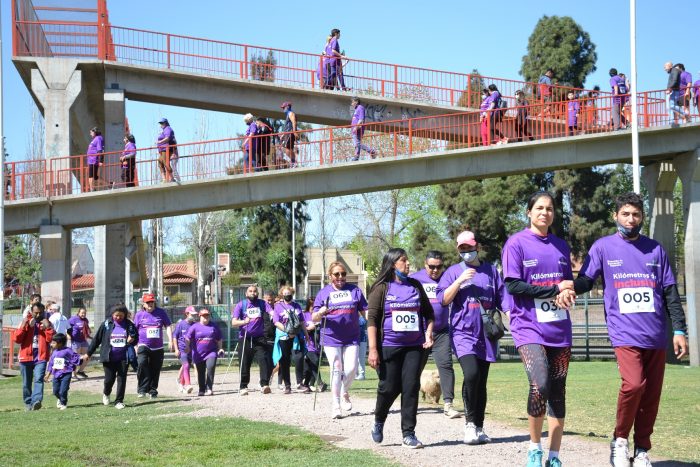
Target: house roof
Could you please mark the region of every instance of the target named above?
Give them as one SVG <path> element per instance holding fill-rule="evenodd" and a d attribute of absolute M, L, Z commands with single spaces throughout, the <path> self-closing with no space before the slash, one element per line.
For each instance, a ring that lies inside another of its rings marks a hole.
<path fill-rule="evenodd" d="M 184 276 L 196 280 L 197 278 L 193 262 L 189 262 L 187 263 L 167 263 L 163 265 L 163 274 L 164 282 L 168 277 L 175 276 Z"/>
<path fill-rule="evenodd" d="M 183 284 L 189 284 L 196 282 L 197 278 L 194 269 L 194 263 L 168 263 L 163 265 L 163 281 L 164 285 Z M 94 274 L 86 274 L 74 277 L 71 281 L 71 290 L 76 291 L 94 289 L 94 285 L 95 281 Z M 151 271 L 146 272 L 150 274 Z"/>
<path fill-rule="evenodd" d="M 71 290 L 75 291 L 77 290 L 94 289 L 94 274 L 84 274 L 86 275 L 77 276 L 71 279 Z"/>

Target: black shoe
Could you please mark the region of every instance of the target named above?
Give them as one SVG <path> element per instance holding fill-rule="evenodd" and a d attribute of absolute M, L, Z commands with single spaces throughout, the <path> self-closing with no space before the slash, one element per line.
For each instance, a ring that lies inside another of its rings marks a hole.
<path fill-rule="evenodd" d="M 88 375 L 83 371 L 79 371 L 78 373 L 77 371 L 77 376 L 79 376 L 84 379 L 87 379 L 88 377 Z"/>
<path fill-rule="evenodd" d="M 325 383 L 322 383 L 320 387 L 320 391 L 323 392 L 327 391 L 328 387 L 329 386 Z"/>
<path fill-rule="evenodd" d="M 374 442 L 380 444 L 383 440 L 383 429 L 384 423 L 378 422 L 374 422 L 374 424 L 371 433 L 372 438 Z"/>
<path fill-rule="evenodd" d="M 42 402 L 40 401 L 35 401 L 31 406 L 31 410 L 35 411 L 41 409 L 42 405 Z"/>

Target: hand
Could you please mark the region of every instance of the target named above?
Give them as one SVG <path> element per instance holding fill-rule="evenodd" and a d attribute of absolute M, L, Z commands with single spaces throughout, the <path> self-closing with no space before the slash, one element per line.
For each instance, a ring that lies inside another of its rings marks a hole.
<path fill-rule="evenodd" d="M 179 358 L 181 353 L 179 349 L 180 348 L 176 348 L 175 350 L 176 358 Z"/>
<path fill-rule="evenodd" d="M 558 294 L 555 299 L 555 303 L 557 307 L 564 309 L 568 309 L 575 304 L 576 295 L 574 291 L 569 289 L 566 289 Z"/>
<path fill-rule="evenodd" d="M 377 369 L 379 365 L 380 361 L 377 349 L 376 348 L 374 349 L 370 349 L 368 354 L 368 358 L 367 362 L 373 369 Z"/>
<path fill-rule="evenodd" d="M 563 280 L 565 281 L 561 281 L 558 285 L 558 288 L 560 292 L 566 290 L 573 290 L 574 288 L 574 282 L 571 280 Z"/>
<path fill-rule="evenodd" d="M 44 381 L 48 383 L 49 381 L 50 383 L 51 377 L 50 373 L 49 372 L 44 378 Z"/>
<path fill-rule="evenodd" d="M 89 359 L 90 358 L 88 354 L 84 354 L 80 356 L 81 361 L 83 361 L 83 362 Z"/>
<path fill-rule="evenodd" d="M 169 350 L 171 351 L 175 351 L 176 348 L 175 345 L 174 341 L 171 340 L 169 344 Z"/>
<path fill-rule="evenodd" d="M 321 316 L 325 316 L 329 313 L 327 313 L 328 310 L 326 306 L 324 305 L 318 310 L 318 314 L 319 312 Z"/>
<path fill-rule="evenodd" d="M 35 323 L 36 325 L 36 321 L 32 316 L 30 320 L 29 319 L 28 323 L 30 327 L 34 327 Z"/>
<path fill-rule="evenodd" d="M 673 342 L 674 352 L 678 360 L 682 359 L 688 352 L 688 347 L 687 340 L 685 335 L 673 335 Z"/>
<path fill-rule="evenodd" d="M 217 354 L 219 357 L 223 357 L 225 353 L 223 349 L 219 349 L 217 353 Z"/>
<path fill-rule="evenodd" d="M 43 319 L 40 324 L 40 328 L 44 330 L 51 328 L 52 326 L 49 320 L 47 319 Z"/>
<path fill-rule="evenodd" d="M 461 284 L 472 279 L 474 276 L 476 272 L 476 270 L 472 268 L 466 268 L 460 275 L 457 279 L 457 283 Z"/>
<path fill-rule="evenodd" d="M 425 336 L 426 340 L 423 346 L 424 349 L 428 349 L 432 347 L 433 345 L 433 341 L 432 332 L 428 331 Z"/>
<path fill-rule="evenodd" d="M 127 339 L 127 344 L 133 343 L 134 339 L 132 336 L 128 336 Z"/>
<path fill-rule="evenodd" d="M 246 325 L 250 323 L 251 319 L 248 317 L 246 317 L 244 321 L 245 326 Z"/>

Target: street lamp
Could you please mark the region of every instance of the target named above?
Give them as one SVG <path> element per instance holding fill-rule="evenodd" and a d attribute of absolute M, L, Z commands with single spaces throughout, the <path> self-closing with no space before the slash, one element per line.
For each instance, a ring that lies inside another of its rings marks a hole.
<path fill-rule="evenodd" d="M 631 58 L 631 98 L 632 120 L 632 154 L 633 176 L 633 191 L 638 194 L 641 194 L 640 177 L 639 142 L 638 114 L 637 99 L 637 75 L 636 52 L 636 0 L 630 0 L 630 36 Z"/>

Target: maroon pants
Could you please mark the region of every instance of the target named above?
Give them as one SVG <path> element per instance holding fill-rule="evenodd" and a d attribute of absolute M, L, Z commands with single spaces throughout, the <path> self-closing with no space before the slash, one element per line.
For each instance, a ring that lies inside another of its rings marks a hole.
<path fill-rule="evenodd" d="M 627 439 L 634 425 L 634 447 L 647 450 L 651 449 L 651 436 L 657 415 L 664 376 L 666 349 L 647 349 L 623 346 L 615 348 L 622 384 L 619 392 L 615 432 L 614 436 Z"/>

